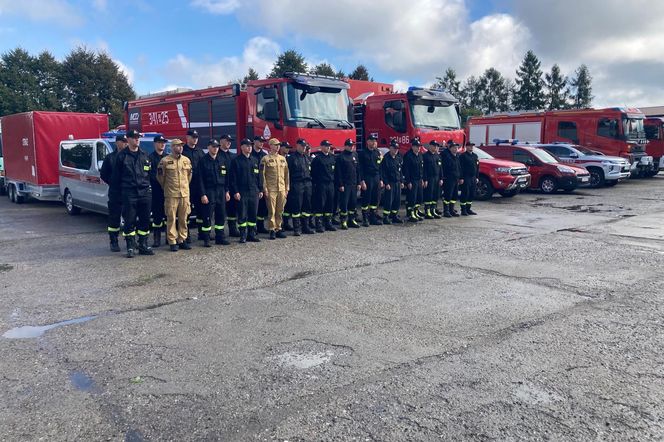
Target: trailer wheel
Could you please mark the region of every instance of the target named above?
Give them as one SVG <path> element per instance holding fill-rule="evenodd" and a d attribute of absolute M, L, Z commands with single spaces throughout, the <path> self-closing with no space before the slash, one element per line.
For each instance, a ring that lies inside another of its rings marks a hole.
<path fill-rule="evenodd" d="M 69 190 L 66 190 L 65 193 L 63 200 L 64 200 L 65 206 L 66 209 L 68 214 L 73 216 L 76 215 L 80 214 L 81 210 L 81 209 L 73 204 L 73 198 Z"/>
<path fill-rule="evenodd" d="M 540 184 L 539 186 L 542 192 L 546 194 L 551 194 L 556 192 L 557 190 L 557 182 L 555 178 L 551 176 L 546 176 L 541 179 Z"/>
<path fill-rule="evenodd" d="M 478 182 L 476 186 L 476 192 L 475 199 L 480 200 L 486 200 L 490 199 L 495 191 L 489 179 L 485 176 L 481 175 Z"/>
<path fill-rule="evenodd" d="M 16 204 L 22 204 L 24 201 L 24 197 L 18 194 L 18 192 L 15 185 L 14 184 L 10 184 L 8 192 L 8 194 L 10 201 Z"/>
<path fill-rule="evenodd" d="M 10 202 L 14 203 L 13 187 L 10 183 L 7 187 L 7 196 Z"/>
<path fill-rule="evenodd" d="M 605 182 L 605 178 L 603 170 L 595 167 L 591 167 L 587 169 L 590 174 L 590 188 L 596 188 L 603 187 Z"/>

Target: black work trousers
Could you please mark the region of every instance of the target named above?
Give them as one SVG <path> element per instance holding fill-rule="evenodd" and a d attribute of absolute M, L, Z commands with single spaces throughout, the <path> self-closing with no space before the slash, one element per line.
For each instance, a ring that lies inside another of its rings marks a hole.
<path fill-rule="evenodd" d="M 345 216 L 354 217 L 356 209 L 357 203 L 357 185 L 346 185 L 343 192 L 339 192 L 339 206 L 340 216 L 345 217 Z"/>
<path fill-rule="evenodd" d="M 287 198 L 289 206 L 289 212 L 292 218 L 296 219 L 302 217 L 308 219 L 312 213 L 311 200 L 312 202 L 312 183 L 309 181 L 298 182 L 292 183 Z"/>
<path fill-rule="evenodd" d="M 459 192 L 458 178 L 454 178 L 452 179 L 444 179 L 443 186 L 443 200 L 444 204 L 456 204 Z"/>
<path fill-rule="evenodd" d="M 236 201 L 238 227 L 243 228 L 250 227 L 256 227 L 258 204 L 258 197 L 257 192 L 251 191 L 240 191 L 240 201 Z"/>
<path fill-rule="evenodd" d="M 316 217 L 329 217 L 333 216 L 335 193 L 334 185 L 333 181 L 328 183 L 317 183 L 312 185 L 312 204 Z"/>
<path fill-rule="evenodd" d="M 213 226 L 212 222 L 214 219 L 214 228 L 215 232 L 220 232 L 225 228 L 226 218 L 226 203 L 225 198 L 226 190 L 222 188 L 222 189 L 216 191 L 216 195 L 212 198 L 208 197 L 208 204 L 201 204 L 203 222 L 202 229 L 203 233 L 209 234 L 211 231 Z"/>
<path fill-rule="evenodd" d="M 407 187 L 406 205 L 408 210 L 419 208 L 423 201 L 423 190 L 421 181 L 419 180 L 412 183 L 411 182 L 412 186 L 409 190 Z"/>
<path fill-rule="evenodd" d="M 361 197 L 362 201 L 362 210 L 364 211 L 377 209 L 380 198 L 380 179 L 379 175 L 374 177 L 368 177 L 364 179 L 366 186 L 366 190 L 362 191 Z"/>
<path fill-rule="evenodd" d="M 123 192 L 122 211 L 122 216 L 124 220 L 123 236 L 133 236 L 137 234 L 140 236 L 145 236 L 149 235 L 152 197 L 151 192 L 140 194 L 129 192 Z"/>
<path fill-rule="evenodd" d="M 157 230 L 163 230 L 165 226 L 165 222 L 166 218 L 165 213 L 165 204 L 163 191 L 159 190 L 152 189 L 152 200 L 151 204 L 152 216 L 152 229 Z"/>
<path fill-rule="evenodd" d="M 385 187 L 383 191 L 382 199 L 383 215 L 396 215 L 400 209 L 401 201 L 401 183 L 397 182 L 395 183 L 385 183 Z M 391 186 L 389 190 L 387 189 L 387 185 Z"/>
<path fill-rule="evenodd" d="M 107 203 L 108 213 L 108 233 L 119 234 L 121 226 L 122 210 L 122 202 L 121 197 L 116 196 L 109 199 Z"/>
<path fill-rule="evenodd" d="M 473 177 L 467 177 L 463 178 L 464 182 L 461 186 L 460 205 L 468 205 L 472 203 L 474 199 L 476 191 L 476 177 L 472 176 Z"/>
<path fill-rule="evenodd" d="M 424 204 L 429 205 L 435 205 L 437 204 L 441 194 L 441 189 L 438 177 L 433 179 L 425 179 L 428 183 L 427 187 L 423 189 L 423 198 Z"/>

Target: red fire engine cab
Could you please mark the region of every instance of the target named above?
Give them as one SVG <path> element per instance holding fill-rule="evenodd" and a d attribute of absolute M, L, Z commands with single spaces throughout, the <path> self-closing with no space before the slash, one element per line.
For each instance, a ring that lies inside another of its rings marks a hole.
<path fill-rule="evenodd" d="M 632 174 L 638 176 L 648 176 L 654 169 L 652 156 L 646 155 L 646 140 L 644 128 L 644 114 L 637 108 L 615 108 L 553 111 L 523 111 L 492 114 L 488 116 L 470 118 L 467 125 L 468 136 L 470 140 L 478 145 L 491 145 L 495 139 L 515 139 L 522 143 L 544 143 L 565 142 L 582 146 L 606 155 L 624 157 L 631 163 Z"/>
<path fill-rule="evenodd" d="M 355 128 L 350 121 L 352 108 L 348 95 L 349 83 L 335 78 L 294 73 L 287 73 L 281 78 L 250 81 L 245 85 L 235 84 L 177 93 L 163 93 L 143 97 L 126 104 L 126 128 L 147 132 L 158 132 L 169 138 L 183 138 L 189 128 L 196 129 L 200 135 L 199 146 L 205 148 L 211 138 L 219 139 L 222 135 L 230 134 L 234 140 L 231 148 L 235 149 L 238 139 L 260 135 L 267 138 L 272 137 L 294 144 L 300 138 L 306 139 L 315 151 L 323 139 L 327 139 L 336 146 L 342 146 L 345 139 L 355 137 Z"/>
<path fill-rule="evenodd" d="M 664 170 L 664 118 L 658 117 L 649 117 L 645 119 L 645 132 L 648 143 L 646 150 L 649 155 L 653 156 L 654 164 L 654 169 L 651 173 L 651 177 L 655 175 L 661 170 Z"/>

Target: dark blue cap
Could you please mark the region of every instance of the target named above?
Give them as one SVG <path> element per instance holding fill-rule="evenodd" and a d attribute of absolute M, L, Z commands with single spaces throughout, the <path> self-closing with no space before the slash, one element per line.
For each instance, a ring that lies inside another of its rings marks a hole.
<path fill-rule="evenodd" d="M 191 136 L 198 139 L 199 135 L 197 131 L 198 130 L 193 129 L 189 129 L 186 135 Z"/>

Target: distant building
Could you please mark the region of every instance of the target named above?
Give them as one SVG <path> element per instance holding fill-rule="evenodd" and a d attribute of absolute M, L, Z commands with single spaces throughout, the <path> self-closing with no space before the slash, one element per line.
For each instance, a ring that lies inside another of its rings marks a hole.
<path fill-rule="evenodd" d="M 646 116 L 651 117 L 664 117 L 664 106 L 653 106 L 651 107 L 641 107 L 639 108 Z"/>

